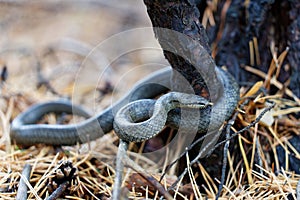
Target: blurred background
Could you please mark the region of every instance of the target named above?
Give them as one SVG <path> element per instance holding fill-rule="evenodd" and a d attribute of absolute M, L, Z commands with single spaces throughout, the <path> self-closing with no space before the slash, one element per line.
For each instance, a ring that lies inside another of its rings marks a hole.
<path fill-rule="evenodd" d="M 167 64 L 163 57 L 159 45 L 154 37 L 150 22 L 143 2 L 139 0 L 124 0 L 120 1 L 114 0 L 109 1 L 103 0 L 91 1 L 93 0 L 83 1 L 1 1 L 0 12 L 0 25 L 1 29 L 0 42 L 0 69 L 5 77 L 5 87 L 2 87 L 2 94 L 9 95 L 21 95 L 29 104 L 63 97 L 72 98 L 76 102 L 91 108 L 96 112 L 107 106 L 125 93 L 135 82 L 151 72 Z M 2 111 L 6 106 L 6 100 L 1 100 Z M 111 98 L 110 94 L 114 94 L 114 98 Z"/>

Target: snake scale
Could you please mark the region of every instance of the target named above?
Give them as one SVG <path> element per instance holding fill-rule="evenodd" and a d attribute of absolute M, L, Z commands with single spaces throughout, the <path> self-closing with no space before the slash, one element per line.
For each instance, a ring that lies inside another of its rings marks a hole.
<path fill-rule="evenodd" d="M 34 105 L 14 119 L 11 126 L 11 139 L 19 144 L 30 145 L 40 143 L 55 145 L 73 145 L 77 143 L 84 143 L 95 139 L 112 130 L 115 119 L 115 128 L 118 129 L 118 134 L 121 139 L 127 141 L 141 141 L 152 137 L 157 134 L 151 128 L 162 117 L 159 113 L 152 119 L 147 121 L 148 125 L 140 127 L 137 122 L 128 124 L 122 115 L 123 113 L 115 115 L 117 111 L 129 103 L 141 99 L 146 99 L 153 98 L 167 91 L 171 86 L 171 78 L 172 70 L 169 66 L 152 74 L 138 82 L 123 98 L 97 115 L 89 118 L 77 124 L 61 125 L 39 124 L 35 124 L 45 113 L 54 112 L 63 112 L 81 115 L 88 118 L 90 115 L 78 106 L 72 106 L 71 102 L 62 101 L 58 101 Z M 212 109 L 208 109 L 209 106 L 205 105 L 201 112 L 201 120 L 192 120 L 180 121 L 180 117 L 176 110 L 170 112 L 167 116 L 166 125 L 178 128 L 182 123 L 191 126 L 198 126 L 199 133 L 209 128 L 214 129 L 218 128 L 229 118 L 236 106 L 239 99 L 239 89 L 238 85 L 232 76 L 227 72 L 219 68 L 216 68 L 217 75 L 224 87 L 223 93 L 213 105 Z M 153 101 L 145 101 L 142 107 L 149 108 L 154 106 Z M 121 130 L 125 130 L 126 134 Z"/>

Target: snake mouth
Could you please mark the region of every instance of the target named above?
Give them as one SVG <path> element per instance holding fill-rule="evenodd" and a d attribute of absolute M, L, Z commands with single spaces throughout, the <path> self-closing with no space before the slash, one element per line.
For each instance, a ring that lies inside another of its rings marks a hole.
<path fill-rule="evenodd" d="M 177 107 L 184 108 L 199 109 L 204 109 L 208 107 L 209 106 L 213 106 L 213 103 L 209 102 L 192 102 L 188 103 L 179 103 L 179 106 Z"/>
<path fill-rule="evenodd" d="M 184 108 L 199 109 L 203 109 L 209 106 L 212 106 L 213 104 L 213 103 L 205 101 L 206 102 L 201 101 L 187 102 L 182 102 L 178 100 L 170 100 L 169 103 L 175 108 Z"/>

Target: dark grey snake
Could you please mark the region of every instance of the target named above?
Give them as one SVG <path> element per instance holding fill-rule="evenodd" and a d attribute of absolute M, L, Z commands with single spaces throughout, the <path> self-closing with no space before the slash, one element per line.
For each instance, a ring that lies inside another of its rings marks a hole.
<path fill-rule="evenodd" d="M 112 130 L 115 119 L 115 129 L 120 138 L 125 141 L 141 141 L 152 137 L 157 134 L 160 128 L 152 129 L 158 123 L 154 120 L 161 120 L 162 118 L 159 111 L 154 111 L 156 116 L 147 121 L 146 125 L 140 126 L 140 123 L 133 123 L 137 120 L 131 120 L 126 116 L 132 104 L 129 104 L 127 107 L 121 108 L 130 102 L 140 99 L 146 99 L 155 97 L 167 91 L 171 84 L 171 75 L 172 71 L 170 66 L 154 73 L 137 83 L 129 93 L 115 104 L 101 112 L 97 115 L 77 124 L 63 125 L 35 124 L 45 113 L 52 112 L 63 112 L 72 113 L 88 117 L 88 113 L 79 107 L 73 106 L 69 103 L 64 101 L 59 101 L 40 104 L 33 106 L 21 114 L 13 120 L 11 128 L 11 139 L 15 141 L 19 144 L 30 145 L 38 143 L 42 143 L 54 145 L 73 145 L 77 143 L 84 143 L 95 139 Z M 239 99 L 239 88 L 233 77 L 228 72 L 216 67 L 217 74 L 224 87 L 223 92 L 211 109 L 207 108 L 208 103 L 205 99 L 198 97 L 200 107 L 206 107 L 201 110 L 201 118 L 194 123 L 192 119 L 180 123 L 186 123 L 190 126 L 198 126 L 199 132 L 207 130 L 208 126 L 212 129 L 220 128 L 224 121 L 229 118 L 236 106 Z M 180 117 L 176 111 L 168 113 L 167 124 L 178 128 L 180 121 Z M 170 97 L 175 97 L 181 102 L 187 97 L 186 94 L 182 95 L 178 94 L 174 95 L 166 94 L 165 99 L 171 101 L 175 100 Z M 142 107 L 149 109 L 154 107 L 154 101 L 143 101 Z M 146 118 L 150 117 L 149 113 L 141 112 L 142 116 L 136 115 L 136 119 Z M 161 108 L 166 108 L 163 106 L 157 106 Z M 114 114 L 121 109 L 117 115 Z M 156 101 L 160 105 L 161 101 Z"/>
<path fill-rule="evenodd" d="M 117 113 L 114 120 L 114 129 L 116 133 L 122 141 L 141 142 L 147 140 L 153 137 L 159 133 L 163 129 L 166 124 L 169 112 L 176 108 L 182 108 L 203 109 L 210 105 L 210 102 L 203 98 L 197 95 L 181 93 L 177 92 L 170 92 L 160 97 L 158 100 L 146 99 L 135 101 L 121 108 Z"/>

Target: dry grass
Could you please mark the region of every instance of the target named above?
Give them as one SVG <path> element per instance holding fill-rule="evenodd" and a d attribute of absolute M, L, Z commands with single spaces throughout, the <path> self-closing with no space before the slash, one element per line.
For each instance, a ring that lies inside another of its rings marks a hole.
<path fill-rule="evenodd" d="M 1 62 L 2 66 L 6 65 L 8 69 L 8 79 L 1 85 L 0 114 L 1 131 L 0 146 L 0 199 L 15 199 L 22 171 L 26 163 L 32 166 L 29 183 L 28 199 L 43 199 L 49 196 L 57 187 L 55 177 L 59 176 L 61 166 L 69 161 L 76 171 L 63 198 L 70 199 L 108 199 L 111 195 L 115 171 L 114 165 L 118 139 L 113 132 L 87 144 L 68 147 L 55 147 L 40 145 L 23 148 L 10 143 L 9 134 L 11 120 L 31 105 L 35 103 L 72 95 L 76 86 L 79 98 L 75 101 L 96 112 L 102 109 L 111 103 L 112 94 L 102 95 L 94 88 L 103 88 L 105 81 L 114 84 L 127 72 L 139 65 L 153 59 L 161 63 L 163 58 L 159 54 L 149 55 L 139 51 L 135 55 L 130 54 L 112 64 L 112 71 L 104 75 L 104 81 L 97 82 L 96 86 L 93 82 L 74 84 L 76 80 L 76 74 L 84 57 L 74 52 L 48 48 L 63 38 L 72 38 L 81 45 L 86 44 L 94 46 L 114 33 L 131 28 L 149 25 L 144 8 L 139 4 L 136 8 L 132 9 L 137 3 L 129 0 L 119 5 L 101 2 L 91 7 L 84 7 L 67 4 L 51 4 L 42 5 L 34 3 L 21 8 L 19 4 L 9 4 L 1 3 L 3 33 L 0 37 Z M 285 87 L 286 83 L 280 83 L 277 79 L 279 71 L 287 52 L 276 52 L 274 47 L 270 47 L 274 58 L 267 74 L 248 66 L 244 69 L 261 77 L 264 82 L 258 82 L 251 88 L 241 88 L 241 104 L 248 99 L 249 103 L 240 110 L 232 130 L 236 132 L 251 123 L 259 114 L 272 101 L 276 103 L 275 108 L 268 112 L 260 122 L 238 136 L 230 145 L 236 146 L 235 151 L 229 151 L 227 155 L 228 165 L 228 174 L 219 199 L 286 199 L 288 195 L 296 200 L 296 189 L 300 176 L 286 170 L 289 164 L 287 159 L 286 166 L 281 168 L 280 173 L 275 173 L 275 169 L 280 169 L 276 151 L 276 146 L 280 145 L 285 149 L 286 155 L 292 154 L 300 159 L 300 153 L 287 141 L 293 135 L 299 135 L 299 120 L 292 115 L 300 111 L 299 101 L 290 90 Z M 129 194 L 130 199 L 159 198 L 158 190 L 162 191 L 174 183 L 177 177 L 172 169 L 159 185 L 153 178 L 159 179 L 162 173 L 156 169 L 145 175 L 134 174 L 132 168 L 127 168 L 122 194 Z M 207 173 L 204 167 L 199 162 L 197 174 L 191 168 L 187 171 L 192 184 L 178 186 L 172 196 L 176 199 L 214 199 L 218 189 L 218 182 L 213 175 Z M 40 62 L 43 73 L 58 94 L 53 94 L 45 85 L 37 89 L 36 61 Z M 134 159 L 145 172 L 155 169 L 157 164 L 142 155 L 135 155 Z M 134 75 L 128 78 L 131 83 L 126 82 L 126 88 L 116 89 L 119 97 L 139 78 L 151 70 L 134 70 Z M 259 91 L 261 87 L 269 88 L 271 84 L 278 88 L 278 93 L 273 95 L 266 95 Z M 198 187 L 195 180 L 200 171 L 205 181 Z M 48 115 L 45 120 L 51 123 L 56 123 L 54 115 Z M 142 44 L 155 41 L 148 38 L 134 41 Z M 117 51 L 121 52 L 122 46 L 115 48 L 115 44 L 111 44 L 110 52 Z M 253 49 L 252 54 L 257 53 L 255 46 L 257 42 L 255 38 L 253 43 L 249 44 Z M 86 77 L 99 79 L 92 70 Z M 211 12 L 207 12 L 207 21 L 213 21 Z M 100 66 L 105 67 L 105 59 L 109 60 L 105 55 L 104 60 L 100 60 Z M 285 95 L 294 100 L 284 99 Z M 251 57 L 259 58 L 259 54 Z"/>

